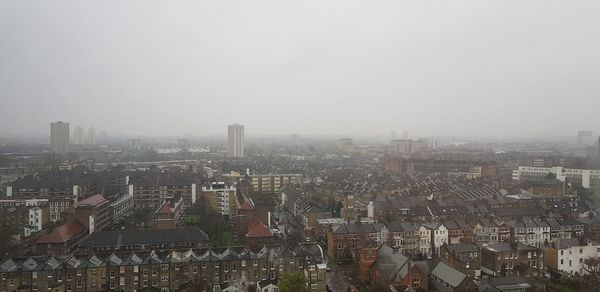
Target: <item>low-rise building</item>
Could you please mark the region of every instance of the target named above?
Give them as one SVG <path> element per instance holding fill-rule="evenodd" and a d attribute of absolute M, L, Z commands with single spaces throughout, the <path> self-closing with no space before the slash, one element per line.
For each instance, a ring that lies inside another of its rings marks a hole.
<path fill-rule="evenodd" d="M 178 227 L 180 225 L 180 221 L 183 215 L 185 208 L 185 203 L 182 197 L 176 196 L 175 197 L 166 199 L 160 207 L 156 210 L 154 214 L 155 220 L 155 229 L 170 229 Z"/>
<path fill-rule="evenodd" d="M 385 285 L 403 285 L 416 290 L 419 289 L 428 290 L 428 271 L 423 271 L 420 265 L 416 265 L 407 257 L 401 254 L 401 252 L 392 248 L 387 245 L 382 245 L 377 251 L 375 262 L 370 266 L 370 280 L 373 282 Z"/>
<path fill-rule="evenodd" d="M 471 289 L 476 287 L 475 283 L 465 274 L 455 269 L 448 265 L 443 262 L 439 262 L 431 271 L 431 279 L 430 283 L 437 291 L 442 292 L 467 291 Z"/>
<path fill-rule="evenodd" d="M 250 246 L 259 246 L 267 244 L 273 244 L 276 239 L 274 236 L 273 232 L 265 223 L 260 220 L 260 218 L 255 216 L 248 222 L 247 227 L 247 232 L 245 236 L 246 243 Z"/>
<path fill-rule="evenodd" d="M 458 244 L 453 244 L 443 245 L 440 249 L 440 259 L 447 264 L 457 270 L 467 275 L 472 279 L 481 275 L 480 253 L 478 246 L 472 243 L 469 244 L 465 243 L 460 243 Z"/>
<path fill-rule="evenodd" d="M 431 237 L 430 241 L 432 246 L 431 252 L 435 254 L 439 254 L 440 248 L 443 244 L 449 244 L 449 231 L 447 227 L 442 223 L 436 222 L 432 222 L 434 223 L 424 224 L 425 227 L 430 230 Z"/>
<path fill-rule="evenodd" d="M 343 259 L 355 258 L 358 252 L 359 242 L 366 240 L 372 240 L 377 241 L 378 236 L 379 237 L 377 228 L 372 224 L 353 223 L 349 224 L 344 224 L 332 226 L 327 235 L 327 251 L 329 256 L 335 259 Z"/>
<path fill-rule="evenodd" d="M 493 276 L 510 276 L 518 274 L 514 272 L 518 270 L 520 275 L 524 275 L 528 272 L 535 275 L 539 275 L 539 271 L 543 269 L 544 265 L 544 256 L 543 251 L 539 248 L 525 245 L 519 242 L 500 242 L 482 246 L 481 251 L 481 268 L 483 273 Z"/>
<path fill-rule="evenodd" d="M 427 226 L 421 225 L 419 228 L 419 250 L 420 254 L 427 256 L 430 256 L 432 253 L 432 229 L 425 227 Z"/>
<path fill-rule="evenodd" d="M 41 231 L 49 225 L 49 213 L 48 204 L 37 206 L 29 206 L 21 205 L 14 207 L 0 207 L 0 227 L 10 231 L 14 234 L 26 237 L 30 236 L 34 233 Z"/>
<path fill-rule="evenodd" d="M 191 248 L 181 251 L 168 249 L 137 252 L 114 250 L 86 255 L 70 255 L 63 257 L 41 256 L 8 258 L 0 261 L 0 291 L 137 291 L 241 291 L 253 283 L 261 291 L 267 287 L 277 289 L 277 281 L 284 273 L 297 272 L 304 274 L 310 291 L 325 291 L 326 271 L 322 249 L 316 244 L 304 244 L 276 245 L 254 249 L 242 247 L 206 248 Z"/>
<path fill-rule="evenodd" d="M 543 283 L 539 282 L 532 278 L 528 278 L 517 276 L 511 277 L 490 277 L 479 281 L 479 291 L 487 291 L 510 292 L 542 292 L 547 291 L 546 287 Z"/>
<path fill-rule="evenodd" d="M 298 218 L 302 224 L 306 231 L 310 231 L 318 226 L 318 220 L 321 219 L 331 218 L 332 214 L 330 210 L 328 210 L 323 206 L 317 202 L 304 196 L 300 195 L 296 200 L 293 206 L 293 212 L 292 214 Z"/>
<path fill-rule="evenodd" d="M 91 234 L 81 241 L 78 245 L 79 248 L 78 253 L 92 254 L 95 253 L 103 253 L 115 251 L 136 251 L 159 250 L 169 249 L 174 250 L 181 250 L 202 247 L 208 242 L 209 238 L 205 232 L 196 228 L 183 228 L 181 229 L 140 230 L 112 231 L 99 231 Z"/>
<path fill-rule="evenodd" d="M 492 220 L 487 218 L 480 218 L 474 228 L 475 242 L 480 244 L 487 243 L 494 243 L 499 241 L 499 228 L 496 223 Z"/>
<path fill-rule="evenodd" d="M 49 233 L 41 236 L 35 243 L 33 249 L 34 254 L 39 255 L 45 255 L 60 256 L 68 254 L 74 251 L 77 245 L 88 233 L 88 229 L 81 223 L 77 220 L 70 220 L 57 227 Z"/>
<path fill-rule="evenodd" d="M 413 224 L 408 222 L 392 222 L 386 224 L 389 234 L 388 244 L 393 248 L 400 250 L 402 254 L 407 255 L 415 255 L 420 253 L 420 242 L 421 238 L 419 233 L 419 229 Z"/>
<path fill-rule="evenodd" d="M 582 275 L 587 273 L 584 262 L 587 258 L 596 258 L 600 257 L 600 243 L 595 241 L 587 240 L 584 241 L 577 238 L 568 238 L 566 239 L 560 239 L 552 242 L 548 247 L 544 248 L 544 262 L 545 266 L 565 273 Z"/>
<path fill-rule="evenodd" d="M 525 217 L 518 220 L 514 221 L 513 230 L 513 239 L 523 244 L 537 247 L 541 247 L 548 243 L 551 239 L 550 234 L 550 225 L 545 221 L 538 217 Z"/>

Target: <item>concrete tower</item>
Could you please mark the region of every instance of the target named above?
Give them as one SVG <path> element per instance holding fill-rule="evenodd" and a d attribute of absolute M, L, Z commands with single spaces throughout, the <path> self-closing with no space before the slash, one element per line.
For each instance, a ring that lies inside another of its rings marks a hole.
<path fill-rule="evenodd" d="M 234 158 L 242 158 L 244 155 L 244 126 L 238 124 L 228 125 L 228 156 Z"/>
<path fill-rule="evenodd" d="M 65 154 L 69 152 L 70 134 L 69 123 L 65 123 L 60 121 L 50 124 L 50 148 L 52 153 L 59 154 Z"/>

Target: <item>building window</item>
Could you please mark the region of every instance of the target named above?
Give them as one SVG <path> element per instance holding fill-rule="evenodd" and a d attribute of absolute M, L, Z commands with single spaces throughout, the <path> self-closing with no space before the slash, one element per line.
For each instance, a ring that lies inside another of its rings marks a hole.
<path fill-rule="evenodd" d="M 420 288 L 420 277 L 418 275 L 414 275 L 412 278 L 412 287 L 415 288 Z"/>

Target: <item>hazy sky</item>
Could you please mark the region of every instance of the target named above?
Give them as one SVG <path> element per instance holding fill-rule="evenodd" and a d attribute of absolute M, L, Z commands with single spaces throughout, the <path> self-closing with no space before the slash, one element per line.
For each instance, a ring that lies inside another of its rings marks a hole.
<path fill-rule="evenodd" d="M 150 1 L 26 1 L 0 0 L 0 133 L 47 133 L 50 121 L 60 120 L 121 134 L 225 134 L 228 123 L 245 123 L 247 134 L 384 134 L 406 130 L 415 135 L 499 135 L 573 133 L 578 129 L 600 130 L 600 1 L 507 0 L 473 1 L 334 0 Z"/>

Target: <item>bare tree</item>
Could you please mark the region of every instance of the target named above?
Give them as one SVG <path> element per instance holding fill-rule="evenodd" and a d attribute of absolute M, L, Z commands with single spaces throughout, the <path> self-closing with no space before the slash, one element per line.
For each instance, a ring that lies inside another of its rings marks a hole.
<path fill-rule="evenodd" d="M 600 258 L 596 257 L 589 257 L 583 260 L 582 267 L 586 274 L 584 277 L 585 280 L 594 287 L 597 285 L 599 276 L 600 276 Z"/>

